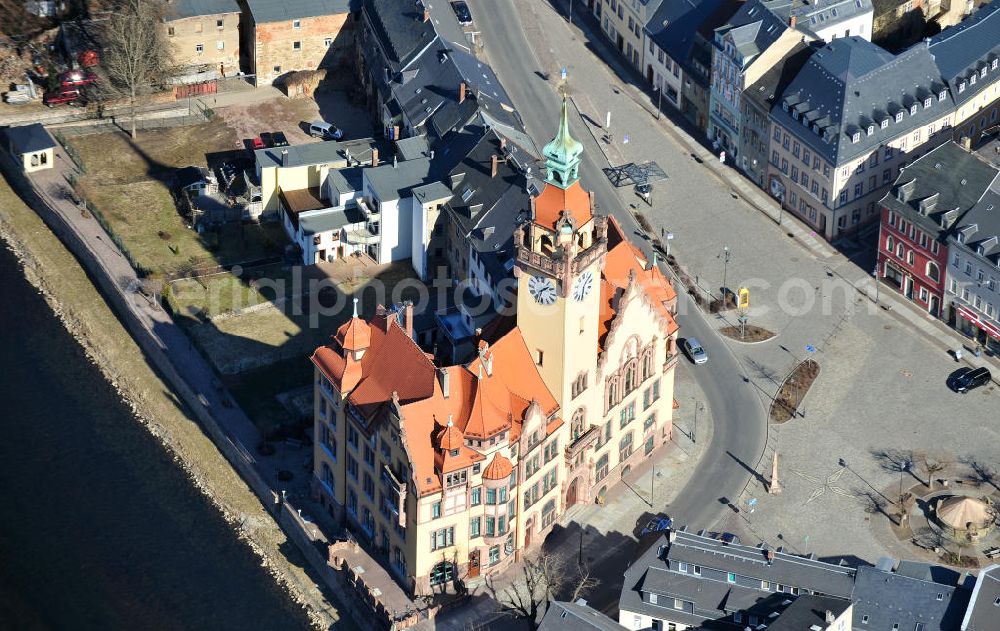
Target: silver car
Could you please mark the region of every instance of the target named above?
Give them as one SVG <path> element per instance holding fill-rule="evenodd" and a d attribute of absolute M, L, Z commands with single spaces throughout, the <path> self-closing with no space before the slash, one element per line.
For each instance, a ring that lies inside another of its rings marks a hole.
<path fill-rule="evenodd" d="M 708 359 L 707 353 L 696 338 L 686 338 L 684 341 L 685 350 L 692 361 L 694 363 L 699 365 L 707 363 Z"/>

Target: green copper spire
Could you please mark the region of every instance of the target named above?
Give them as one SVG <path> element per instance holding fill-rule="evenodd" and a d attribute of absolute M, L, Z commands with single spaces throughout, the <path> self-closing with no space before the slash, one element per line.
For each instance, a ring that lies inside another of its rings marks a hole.
<path fill-rule="evenodd" d="M 568 103 L 564 96 L 562 105 L 560 125 L 556 136 L 543 149 L 547 173 L 546 181 L 561 188 L 566 189 L 579 179 L 578 171 L 580 159 L 583 149 L 582 145 L 570 135 L 568 119 Z"/>

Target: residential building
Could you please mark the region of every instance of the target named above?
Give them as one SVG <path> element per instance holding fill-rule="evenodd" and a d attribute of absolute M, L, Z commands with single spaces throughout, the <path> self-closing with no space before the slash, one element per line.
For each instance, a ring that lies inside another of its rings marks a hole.
<path fill-rule="evenodd" d="M 829 608 L 836 621 L 850 617 L 848 604 L 841 601 L 851 597 L 856 569 L 761 546 L 753 547 L 730 543 L 683 531 L 670 531 L 650 546 L 626 571 L 619 604 L 619 622 L 630 629 L 677 629 L 698 628 L 715 623 L 736 630 L 768 623 L 792 604 L 797 596 L 808 594 L 839 599 L 837 605 L 824 603 L 824 611 Z"/>
<path fill-rule="evenodd" d="M 0 138 L 3 142 L 4 148 L 8 151 L 15 162 L 27 173 L 53 168 L 57 143 L 45 127 L 38 122 L 23 126 L 7 127 L 0 131 Z"/>
<path fill-rule="evenodd" d="M 602 613 L 588 606 L 584 599 L 573 603 L 560 601 L 554 601 L 550 603 L 538 627 L 538 631 L 624 631 L 624 627 Z"/>
<path fill-rule="evenodd" d="M 291 72 L 300 70 L 331 69 L 348 57 L 354 46 L 354 24 L 351 0 L 242 0 L 242 17 L 241 64 L 247 73 L 255 75 L 256 85 L 268 85 Z"/>
<path fill-rule="evenodd" d="M 854 629 L 871 629 L 929 631 L 958 631 L 970 597 L 970 592 L 963 580 L 963 575 L 949 568 L 911 561 L 899 561 L 883 558 L 874 567 L 862 566 L 858 568 L 852 597 Z"/>
<path fill-rule="evenodd" d="M 976 142 L 1000 114 L 1000 69 L 995 68 L 1000 45 L 994 35 L 1000 27 L 1000 1 L 995 0 L 958 26 L 952 28 L 895 56 L 857 37 L 837 39 L 812 56 L 772 110 L 771 163 L 767 190 L 794 214 L 829 239 L 852 232 L 877 219 L 876 206 L 904 163 L 956 135 Z"/>
<path fill-rule="evenodd" d="M 711 64 L 711 45 L 700 36 L 699 29 L 722 7 L 729 7 L 735 13 L 736 6 L 724 0 L 708 0 L 698 3 L 692 3 L 685 0 L 663 0 L 644 30 L 645 48 L 645 75 L 659 93 L 657 98 L 662 108 L 668 106 L 683 113 L 690 122 L 704 129 L 707 122 L 708 98 L 708 81 Z"/>
<path fill-rule="evenodd" d="M 925 43 L 896 56 L 858 37 L 836 39 L 814 54 L 787 88 L 771 112 L 772 124 L 769 191 L 787 209 L 829 240 L 856 230 L 878 218 L 876 206 L 904 163 L 921 150 L 948 141 L 955 111 L 950 91 L 943 82 Z"/>
<path fill-rule="evenodd" d="M 647 48 L 643 34 L 643 30 L 653 17 L 663 0 L 602 0 L 596 3 L 590 8 L 601 25 L 602 32 L 609 38 L 631 66 L 641 73 L 646 66 L 644 52 Z M 653 78 L 646 72 L 647 80 L 651 82 Z"/>
<path fill-rule="evenodd" d="M 830 42 L 837 38 L 856 36 L 870 41 L 872 37 L 874 8 L 871 0 L 833 0 L 822 2 L 812 2 L 808 0 L 766 0 L 766 7 L 780 19 L 806 33 L 815 39 Z"/>
<path fill-rule="evenodd" d="M 993 631 L 997 625 L 997 613 L 1000 608 L 1000 564 L 991 564 L 980 571 L 971 595 L 970 600 L 960 627 L 961 631 Z"/>
<path fill-rule="evenodd" d="M 948 237 L 965 214 L 979 202 L 997 178 L 998 171 L 952 141 L 939 146 L 901 170 L 890 191 L 880 202 L 881 221 L 877 259 L 878 280 L 899 292 L 937 318 L 945 314 L 946 273 L 949 269 L 949 252 Z M 958 270 L 950 269 L 952 276 Z M 953 288 L 958 289 L 957 279 Z"/>
<path fill-rule="evenodd" d="M 948 322 L 979 345 L 994 352 L 1000 352 L 1000 181 L 997 168 L 990 168 L 990 172 L 977 182 L 974 175 L 956 174 L 963 181 L 978 183 L 991 178 L 991 184 L 979 200 L 952 224 L 947 239 L 950 262 L 946 269 Z"/>
<path fill-rule="evenodd" d="M 567 107 L 564 102 L 558 135 L 545 149 L 547 175 L 544 189 L 531 205 L 531 220 L 515 229 L 515 274 L 518 284 L 516 326 L 491 344 L 481 340 L 471 361 L 442 368 L 413 341 L 412 309 L 378 310 L 368 321 L 356 316 L 342 326 L 330 344 L 317 349 L 312 358 L 315 367 L 314 492 L 327 509 L 380 552 L 404 588 L 421 595 L 448 588 L 455 579 L 468 580 L 505 570 L 525 551 L 536 550 L 569 505 L 602 496 L 636 462 L 670 439 L 677 326 L 673 319 L 676 295 L 659 270 L 647 266 L 614 222 L 593 213 L 591 198 L 577 180 L 582 145 L 569 136 Z"/>
<path fill-rule="evenodd" d="M 779 97 L 816 49 L 815 44 L 800 42 L 794 46 L 759 79 L 745 90 L 742 100 L 742 126 L 738 154 L 738 164 L 742 171 L 760 188 L 765 188 L 767 179 L 771 133 L 770 112 Z"/>
<path fill-rule="evenodd" d="M 727 23 L 715 29 L 712 53 L 709 126 L 708 135 L 715 145 L 727 154 L 727 159 L 738 159 L 742 114 L 741 99 L 745 89 L 754 83 L 797 44 L 805 39 L 806 35 L 790 26 L 768 9 L 762 0 L 747 0 Z"/>
<path fill-rule="evenodd" d="M 238 73 L 240 67 L 240 7 L 235 0 L 171 0 L 165 5 L 164 26 L 173 64 L 180 69 L 180 74 L 189 74 L 191 70 L 204 69 L 222 76 Z"/>
<path fill-rule="evenodd" d="M 850 631 L 852 627 L 852 605 L 849 599 L 835 597 L 807 594 L 798 596 L 786 607 L 767 626 L 768 631 Z"/>

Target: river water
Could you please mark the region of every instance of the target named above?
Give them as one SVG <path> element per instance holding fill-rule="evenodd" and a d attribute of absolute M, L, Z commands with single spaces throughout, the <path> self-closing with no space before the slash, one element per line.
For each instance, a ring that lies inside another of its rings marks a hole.
<path fill-rule="evenodd" d="M 158 443 L 136 420 L 23 276 L 14 257 L 0 243 L 0 629 L 123 629 L 307 629 L 308 621 L 301 609 L 281 590 L 248 547 L 236 539 L 231 529 Z"/>

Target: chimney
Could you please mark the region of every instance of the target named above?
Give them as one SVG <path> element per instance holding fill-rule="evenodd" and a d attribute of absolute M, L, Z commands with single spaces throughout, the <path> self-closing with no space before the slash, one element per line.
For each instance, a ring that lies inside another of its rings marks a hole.
<path fill-rule="evenodd" d="M 796 28 L 797 22 L 797 16 L 793 15 L 791 15 L 788 22 L 788 26 L 793 29 Z"/>
<path fill-rule="evenodd" d="M 376 167 L 378 166 L 378 162 L 379 154 L 378 149 L 372 149 L 371 165 L 372 167 Z"/>
<path fill-rule="evenodd" d="M 594 210 L 595 204 L 595 194 L 593 190 L 589 191 L 589 205 L 591 213 L 592 215 Z"/>
<path fill-rule="evenodd" d="M 677 537 L 677 532 L 674 530 L 670 530 L 668 536 L 668 541 L 671 543 L 675 542 Z"/>
<path fill-rule="evenodd" d="M 450 376 L 448 371 L 445 367 L 441 369 L 439 369 L 440 383 L 442 391 L 442 394 L 445 399 L 449 398 L 450 394 Z"/>
<path fill-rule="evenodd" d="M 491 156 L 491 178 L 495 178 L 497 174 L 498 168 L 498 156 L 495 154 Z"/>
<path fill-rule="evenodd" d="M 392 127 L 393 139 L 398 140 L 400 139 L 400 131 L 399 126 L 394 126 Z"/>
<path fill-rule="evenodd" d="M 414 340 L 413 319 L 413 305 L 412 301 L 406 301 L 404 304 L 404 328 L 408 337 Z"/>
<path fill-rule="evenodd" d="M 395 155 L 393 155 L 393 159 L 392 163 L 394 169 L 395 168 L 397 167 L 397 156 Z"/>
<path fill-rule="evenodd" d="M 466 83 L 461 81 L 459 88 L 459 93 L 458 102 L 460 103 L 464 102 L 466 95 Z"/>
<path fill-rule="evenodd" d="M 766 551 L 765 555 L 769 565 L 772 561 L 773 562 L 775 554 L 774 551 L 770 549 Z"/>
<path fill-rule="evenodd" d="M 281 165 L 284 166 L 288 166 L 289 158 L 289 153 L 287 149 L 283 149 L 281 153 Z"/>
<path fill-rule="evenodd" d="M 960 140 L 961 147 L 967 151 L 971 150 L 971 136 L 963 136 Z"/>
<path fill-rule="evenodd" d="M 423 13 L 422 20 L 424 22 L 428 22 L 430 19 L 430 15 L 429 11 L 425 8 Z"/>
<path fill-rule="evenodd" d="M 429 153 L 429 157 L 432 161 L 435 157 L 435 152 L 432 148 Z"/>
<path fill-rule="evenodd" d="M 829 625 L 835 623 L 836 617 L 831 610 L 825 610 L 825 622 Z"/>

